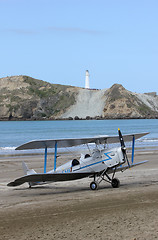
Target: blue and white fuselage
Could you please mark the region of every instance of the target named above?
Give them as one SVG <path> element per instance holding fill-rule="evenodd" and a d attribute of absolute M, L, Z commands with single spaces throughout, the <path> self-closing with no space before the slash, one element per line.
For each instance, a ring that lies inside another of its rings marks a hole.
<path fill-rule="evenodd" d="M 58 167 L 57 167 L 55 171 L 53 170 L 52 170 L 47 173 L 54 173 L 54 172 L 58 173 L 62 173 L 79 172 L 77 173 L 84 172 L 100 172 L 109 168 L 113 167 L 118 166 L 124 163 L 125 161 L 124 162 L 122 151 L 120 146 L 119 148 L 115 148 L 106 150 L 105 149 L 101 150 L 95 149 L 92 154 L 93 155 L 85 154 L 87 155 L 81 154 L 80 160 L 74 159 L 72 160 Z"/>

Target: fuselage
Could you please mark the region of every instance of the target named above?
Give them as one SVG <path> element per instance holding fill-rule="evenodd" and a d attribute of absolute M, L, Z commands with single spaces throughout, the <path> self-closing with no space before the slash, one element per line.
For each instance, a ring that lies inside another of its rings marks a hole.
<path fill-rule="evenodd" d="M 114 148 L 109 150 L 105 149 L 101 150 L 95 149 L 91 155 L 87 154 L 81 154 L 81 155 L 80 159 L 74 159 L 56 168 L 55 172 L 58 173 L 62 173 L 79 172 L 77 173 L 84 172 L 100 172 L 109 168 L 113 167 L 118 166 L 124 163 L 126 161 L 124 161 L 122 152 L 121 147 L 117 148 Z M 53 170 L 48 173 L 54 173 L 54 170 Z"/>

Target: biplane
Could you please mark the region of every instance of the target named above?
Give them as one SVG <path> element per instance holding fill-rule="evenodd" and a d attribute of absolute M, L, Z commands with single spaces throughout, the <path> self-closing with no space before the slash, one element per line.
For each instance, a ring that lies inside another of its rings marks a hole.
<path fill-rule="evenodd" d="M 81 179 L 87 177 L 93 178 L 90 184 L 90 189 L 94 190 L 98 189 L 99 185 L 103 180 L 111 184 L 113 188 L 117 188 L 121 185 L 119 179 L 115 177 L 116 172 L 123 171 L 130 168 L 143 164 L 147 162 L 146 160 L 140 162 L 134 163 L 134 156 L 135 140 L 140 138 L 144 136 L 149 133 L 144 133 L 128 134 L 123 136 L 119 128 L 117 136 L 111 136 L 103 135 L 95 137 L 83 138 L 60 139 L 44 140 L 35 140 L 24 144 L 16 148 L 16 150 L 41 149 L 45 149 L 44 164 L 44 173 L 36 173 L 33 169 L 29 170 L 27 166 L 23 161 L 23 167 L 25 175 L 17 179 L 12 182 L 8 183 L 8 186 L 18 186 L 22 184 L 27 182 L 30 188 L 35 185 L 48 183 L 50 182 L 67 181 Z M 57 154 L 57 148 L 72 147 L 81 145 L 83 144 L 94 144 L 93 150 L 81 155 L 79 159 L 75 158 L 60 166 L 56 168 Z M 47 148 L 54 148 L 54 169 L 47 172 Z M 132 148 L 131 161 L 128 160 L 127 151 L 124 143 L 130 141 L 132 142 Z M 107 148 L 107 145 L 115 143 L 120 142 L 120 147 Z M 112 176 L 108 175 L 112 174 Z"/>

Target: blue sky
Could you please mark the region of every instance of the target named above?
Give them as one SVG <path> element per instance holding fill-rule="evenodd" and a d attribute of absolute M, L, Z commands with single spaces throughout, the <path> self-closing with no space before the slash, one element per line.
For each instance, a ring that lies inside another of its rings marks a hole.
<path fill-rule="evenodd" d="M 27 75 L 39 79 L 54 83 L 84 87 L 85 75 L 85 70 L 88 69 L 90 73 L 90 87 L 102 89 L 111 87 L 115 83 L 122 84 L 125 88 L 131 91 L 140 93 L 154 91 L 158 92 L 158 0 L 52 0 L 0 0 L 0 77 L 4 77 L 14 75 Z"/>

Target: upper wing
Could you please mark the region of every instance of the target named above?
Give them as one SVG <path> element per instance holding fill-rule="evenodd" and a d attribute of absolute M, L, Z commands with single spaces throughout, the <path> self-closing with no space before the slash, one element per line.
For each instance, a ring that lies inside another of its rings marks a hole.
<path fill-rule="evenodd" d="M 110 143 L 108 144 L 120 142 L 119 137 L 120 136 L 112 136 L 102 135 L 100 136 L 85 138 L 76 138 L 68 139 L 70 138 L 64 139 L 60 139 L 42 140 L 37 140 L 31 141 L 20 146 L 15 149 L 18 150 L 34 149 L 49 148 L 55 148 L 55 144 L 57 143 L 57 147 L 59 148 L 66 147 L 70 147 L 85 144 L 90 143 L 103 144 Z M 140 137 L 144 136 L 148 134 L 147 132 L 145 133 L 140 133 L 124 135 L 124 137 L 123 135 L 124 141 L 132 141 L 134 135 L 135 137 L 135 139 L 142 138 Z"/>
<path fill-rule="evenodd" d="M 79 179 L 87 177 L 93 175 L 93 173 L 54 173 L 50 174 L 46 173 L 45 174 L 40 173 L 42 174 L 33 174 L 24 176 L 19 178 L 14 181 L 7 184 L 7 186 L 18 186 L 24 183 L 29 182 L 35 182 L 33 183 L 42 182 L 46 182 L 50 181 L 52 182 L 63 181 L 67 181 Z"/>

